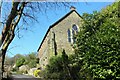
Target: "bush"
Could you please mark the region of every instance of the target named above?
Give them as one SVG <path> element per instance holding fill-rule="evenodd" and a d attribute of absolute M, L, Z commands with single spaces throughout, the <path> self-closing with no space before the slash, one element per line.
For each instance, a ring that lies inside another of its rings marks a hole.
<path fill-rule="evenodd" d="M 55 56 L 50 59 L 49 63 L 46 67 L 46 69 L 42 72 L 40 73 L 44 73 L 41 75 L 43 75 L 45 79 L 52 79 L 67 80 L 79 80 L 79 78 L 78 74 L 79 70 L 78 66 L 80 67 L 80 65 L 76 65 L 77 66 L 73 65 L 72 64 L 76 63 L 73 61 L 73 57 L 71 57 L 69 58 L 67 54 L 66 55 L 65 50 L 63 50 L 62 55 Z"/>
<path fill-rule="evenodd" d="M 120 67 L 119 69 L 120 61 L 120 44 L 120 28 L 118 22 L 118 3 L 113 3 L 112 5 L 107 7 L 100 12 L 95 12 L 92 14 L 84 14 L 84 15 L 86 22 L 84 25 L 84 30 L 80 32 L 77 38 L 77 47 L 76 51 L 79 56 L 78 58 L 81 58 L 83 66 L 80 71 L 80 74 L 82 71 L 84 75 L 84 72 L 89 73 L 93 79 L 107 79 L 105 80 L 112 79 L 120 79 Z M 87 74 L 86 77 L 87 79 Z"/>
<path fill-rule="evenodd" d="M 14 72 L 15 72 L 19 70 L 19 69 L 20 68 L 16 67 L 11 70 Z"/>
<path fill-rule="evenodd" d="M 23 57 L 19 58 L 16 62 L 16 67 L 19 67 L 23 65 L 25 61 L 25 59 L 26 58 Z"/>
<path fill-rule="evenodd" d="M 40 73 L 41 70 L 35 70 L 33 74 L 34 74 L 35 77 L 39 77 Z"/>

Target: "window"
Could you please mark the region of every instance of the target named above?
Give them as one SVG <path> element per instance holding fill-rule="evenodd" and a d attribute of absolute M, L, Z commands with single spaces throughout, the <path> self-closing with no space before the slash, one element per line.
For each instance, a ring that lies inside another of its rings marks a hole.
<path fill-rule="evenodd" d="M 71 42 L 71 33 L 69 28 L 68 31 L 68 42 Z"/>
<path fill-rule="evenodd" d="M 78 27 L 74 24 L 70 30 L 69 28 L 67 32 L 68 34 L 68 42 L 69 42 L 72 43 L 70 42 L 75 43 L 76 39 L 75 35 L 79 34 L 78 33 Z"/>
<path fill-rule="evenodd" d="M 72 28 L 72 35 L 73 43 L 75 43 L 75 32 Z"/>
<path fill-rule="evenodd" d="M 78 29 L 76 25 L 75 24 L 72 26 L 72 30 L 76 32 L 75 33 L 76 35 L 78 33 Z"/>
<path fill-rule="evenodd" d="M 74 24 L 72 27 L 72 36 L 73 42 L 74 44 L 76 40 L 75 36 L 78 32 L 78 29 L 76 25 Z"/>

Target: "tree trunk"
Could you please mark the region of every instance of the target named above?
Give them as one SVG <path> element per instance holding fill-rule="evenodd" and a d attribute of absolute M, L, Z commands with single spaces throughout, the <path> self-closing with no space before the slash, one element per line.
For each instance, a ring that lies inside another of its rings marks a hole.
<path fill-rule="evenodd" d="M 10 43 L 11 43 L 14 38 L 15 34 L 14 34 L 16 26 L 17 26 L 19 22 L 21 17 L 26 3 L 24 2 L 19 3 L 21 2 L 13 2 L 13 5 L 11 11 L 9 15 L 5 26 L 2 31 L 2 35 L 0 36 L 0 40 L 1 44 L 0 45 L 1 49 L 0 52 L 0 66 L 1 64 L 0 69 L 0 77 L 4 78 L 3 77 L 4 67 L 4 64 L 6 52 Z M 22 5 L 19 5 L 20 4 Z"/>
<path fill-rule="evenodd" d="M 20 2 L 14 2 L 10 13 L 6 22 L 6 24 L 3 29 L 2 32 L 2 34 L 0 38 L 1 43 L 0 46 L 1 47 L 4 41 L 7 34 L 9 30 L 13 20 L 14 20 L 17 15 L 18 10 L 17 10 L 19 3 Z"/>
<path fill-rule="evenodd" d="M 14 31 L 10 33 L 9 33 L 6 38 L 6 41 L 5 41 L 1 50 L 2 54 L 2 76 L 3 78 L 4 68 L 4 64 L 6 52 L 10 43 L 11 43 L 14 38 L 15 34 L 14 36 Z"/>

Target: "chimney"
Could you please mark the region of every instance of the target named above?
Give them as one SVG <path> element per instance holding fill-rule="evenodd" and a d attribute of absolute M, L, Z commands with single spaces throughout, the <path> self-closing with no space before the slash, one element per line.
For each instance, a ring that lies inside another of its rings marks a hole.
<path fill-rule="evenodd" d="M 73 6 L 70 7 L 71 12 L 72 10 L 76 10 L 77 9 Z"/>

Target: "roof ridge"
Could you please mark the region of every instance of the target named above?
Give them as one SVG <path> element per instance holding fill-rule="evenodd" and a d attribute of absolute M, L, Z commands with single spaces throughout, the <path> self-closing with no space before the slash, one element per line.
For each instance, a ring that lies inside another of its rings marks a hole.
<path fill-rule="evenodd" d="M 51 28 L 58 24 L 60 22 L 68 16 L 73 12 L 75 11 L 78 15 L 78 16 L 82 18 L 76 10 L 72 10 L 69 12 L 61 18 L 51 25 L 50 26 L 47 31 L 39 47 L 37 51 L 39 51 L 39 50 L 41 47 L 47 35 Z"/>

